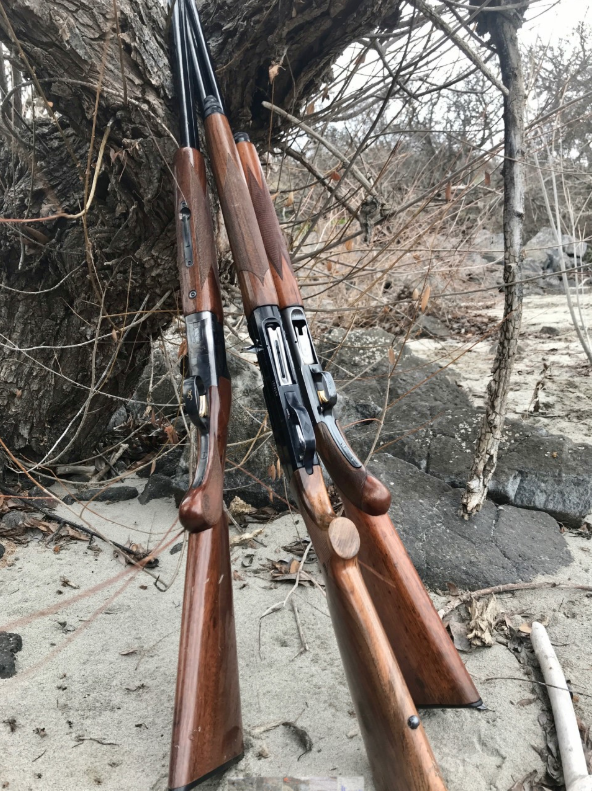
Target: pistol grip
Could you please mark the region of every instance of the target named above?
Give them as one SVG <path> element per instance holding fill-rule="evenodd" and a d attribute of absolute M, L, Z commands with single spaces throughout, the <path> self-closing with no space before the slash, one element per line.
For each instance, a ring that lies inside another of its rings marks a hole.
<path fill-rule="evenodd" d="M 390 507 L 391 495 L 388 489 L 377 479 L 370 475 L 364 466 L 354 467 L 345 457 L 332 437 L 328 427 L 321 423 L 316 425 L 315 432 L 317 443 L 317 450 L 330 476 L 337 487 L 348 494 L 350 501 L 363 512 L 371 516 L 379 516 L 385 514 Z M 337 425 L 343 439 L 347 443 L 343 434 Z"/>

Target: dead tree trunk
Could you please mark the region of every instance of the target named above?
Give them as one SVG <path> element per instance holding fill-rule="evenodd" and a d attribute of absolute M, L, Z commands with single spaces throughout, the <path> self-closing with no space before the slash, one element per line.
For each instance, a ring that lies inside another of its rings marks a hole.
<path fill-rule="evenodd" d="M 522 266 L 523 225 L 525 192 L 524 171 L 524 131 L 525 91 L 517 31 L 522 23 L 524 10 L 481 14 L 478 32 L 488 32 L 498 52 L 503 82 L 509 92 L 504 101 L 505 157 L 503 174 L 504 178 L 504 272 L 505 294 L 504 315 L 491 379 L 488 385 L 486 411 L 482 422 L 471 472 L 462 501 L 462 510 L 466 518 L 480 510 L 487 496 L 488 487 L 495 470 L 507 407 L 507 401 L 522 319 L 523 288 L 520 282 Z"/>
<path fill-rule="evenodd" d="M 37 225 L 0 224 L 0 437 L 16 454 L 34 461 L 77 458 L 94 447 L 111 415 L 132 392 L 146 360 L 150 337 L 176 313 L 176 274 L 170 164 L 176 144 L 172 80 L 168 67 L 166 6 L 161 0 L 117 0 L 120 35 L 115 24 L 113 0 L 13 0 L 0 4 L 0 41 L 7 47 L 25 82 L 33 85 L 37 110 L 25 125 L 11 123 L 10 97 L 5 101 L 0 118 L 0 217 L 21 218 L 80 212 L 98 166 L 95 196 L 84 222 L 60 217 Z M 396 19 L 399 0 L 244 0 L 209 0 L 200 4 L 230 117 L 235 126 L 247 127 L 254 139 L 266 139 L 270 117 L 260 103 L 271 98 L 268 69 L 275 62 L 284 64 L 274 83 L 274 103 L 298 109 L 323 80 L 335 59 L 351 42 Z M 101 141 L 106 139 L 104 155 L 97 166 Z M 93 127 L 95 131 L 91 156 L 89 150 Z"/>

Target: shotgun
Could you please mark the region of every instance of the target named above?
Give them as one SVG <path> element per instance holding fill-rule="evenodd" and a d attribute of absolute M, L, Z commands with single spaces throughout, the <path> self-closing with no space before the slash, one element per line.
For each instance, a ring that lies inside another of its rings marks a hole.
<path fill-rule="evenodd" d="M 172 15 L 172 52 L 180 119 L 181 145 L 174 156 L 175 204 L 178 266 L 182 307 L 185 318 L 187 351 L 184 361 L 183 404 L 185 413 L 198 432 L 199 448 L 193 481 L 180 506 L 180 521 L 189 534 L 170 762 L 169 788 L 186 791 L 213 774 L 223 770 L 243 757 L 243 740 L 235 628 L 233 608 L 228 526 L 223 503 L 223 476 L 231 392 L 224 344 L 223 317 L 211 210 L 208 197 L 205 164 L 198 147 L 193 81 L 187 63 L 187 28 L 184 5 L 176 3 Z"/>
<path fill-rule="evenodd" d="M 480 697 L 387 513 L 390 502 L 390 492 L 375 478 L 369 474 L 350 448 L 333 414 L 338 397 L 332 375 L 322 370 L 304 314 L 303 303 L 282 232 L 255 148 L 246 133 L 237 133 L 235 140 L 276 288 L 284 327 L 309 414 L 314 426 L 317 451 L 339 492 L 347 515 L 358 528 L 361 541 L 359 561 L 366 584 L 417 707 L 482 707 Z"/>
<path fill-rule="evenodd" d="M 198 106 L 204 123 L 206 143 L 236 269 L 250 335 L 262 375 L 264 395 L 280 461 L 304 519 L 325 577 L 327 599 L 353 702 L 356 709 L 377 791 L 445 791 L 445 786 L 397 661 L 362 577 L 357 559 L 360 543 L 358 530 L 350 519 L 336 516 L 330 503 L 316 451 L 315 430 L 284 326 L 277 291 L 236 145 L 226 117 L 196 7 L 191 0 L 178 0 L 185 7 L 189 20 L 188 52 L 197 88 Z M 366 505 L 367 489 L 361 487 L 362 504 Z"/>

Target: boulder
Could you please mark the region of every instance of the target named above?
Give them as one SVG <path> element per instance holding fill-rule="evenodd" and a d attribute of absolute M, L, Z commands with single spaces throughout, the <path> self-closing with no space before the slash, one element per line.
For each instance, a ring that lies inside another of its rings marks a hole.
<path fill-rule="evenodd" d="M 504 237 L 503 233 L 494 233 L 486 229 L 482 229 L 476 235 L 473 240 L 472 245 L 475 249 L 479 251 L 482 257 L 487 261 L 491 263 L 496 263 L 503 264 L 504 252 Z"/>
<path fill-rule="evenodd" d="M 542 266 L 553 271 L 559 271 L 559 253 L 557 247 L 557 240 L 556 235 L 552 228 L 548 227 L 544 227 L 531 239 L 525 244 L 525 256 L 529 259 L 539 261 Z M 586 254 L 587 248 L 587 243 L 576 241 L 573 236 L 563 235 L 562 238 L 563 252 L 572 259 L 576 253 L 580 259 Z M 574 263 L 570 263 L 566 265 L 569 267 Z"/>
<path fill-rule="evenodd" d="M 145 487 L 138 499 L 139 503 L 144 505 L 154 499 L 174 497 L 177 489 L 172 478 L 162 474 L 156 473 L 149 477 Z"/>
<path fill-rule="evenodd" d="M 427 363 L 405 350 L 389 385 L 389 407 L 376 451 L 376 456 L 384 452 L 413 464 L 419 469 L 457 488 L 464 487 L 471 465 L 482 414 L 473 405 L 465 391 L 435 365 Z M 489 494 L 496 502 L 545 511 L 570 526 L 579 526 L 592 508 L 592 484 L 585 472 L 592 468 L 592 446 L 582 443 L 577 445 L 567 438 L 549 435 L 542 429 L 521 421 L 507 420 L 497 466 Z M 333 356 L 332 367 L 340 392 L 339 414 L 352 446 L 362 458 L 368 453 L 374 439 L 377 417 L 381 415 L 389 366 L 387 357 L 388 349 L 395 339 L 383 330 L 352 331 L 341 349 L 338 342 L 344 331 L 332 330 L 322 345 L 327 359 Z M 365 375 L 348 383 L 360 370 Z"/>
<path fill-rule="evenodd" d="M 446 589 L 446 583 L 451 582 L 462 588 L 477 589 L 501 584 L 530 581 L 539 574 L 552 574 L 573 560 L 558 524 L 549 514 L 507 506 L 499 506 L 489 500 L 476 516 L 467 521 L 459 513 L 462 492 L 421 471 L 411 464 L 384 453 L 377 456 L 370 469 L 393 493 L 390 515 L 420 575 L 429 587 Z"/>

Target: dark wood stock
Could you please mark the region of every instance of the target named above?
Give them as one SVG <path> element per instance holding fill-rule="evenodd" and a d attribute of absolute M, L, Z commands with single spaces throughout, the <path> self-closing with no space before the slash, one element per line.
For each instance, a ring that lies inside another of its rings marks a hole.
<path fill-rule="evenodd" d="M 207 116 L 204 123 L 208 150 L 215 178 L 227 232 L 241 291 L 245 312 L 248 318 L 254 309 L 261 306 L 278 304 L 277 296 L 265 249 L 232 133 L 226 117 L 222 114 L 217 113 Z"/>
<path fill-rule="evenodd" d="M 177 253 L 183 313 L 187 315 L 203 311 L 214 312 L 219 322 L 223 321 L 222 305 L 220 293 L 216 251 L 210 204 L 207 189 L 206 171 L 203 157 L 198 150 L 186 147 L 177 150 L 174 159 L 174 174 L 176 185 L 176 207 Z M 183 252 L 184 242 L 181 219 L 182 202 L 185 202 L 191 213 L 190 229 L 193 249 L 193 265 L 187 267 Z M 195 297 L 190 296 L 195 291 Z"/>
<path fill-rule="evenodd" d="M 243 170 L 272 273 L 281 309 L 303 304 L 298 284 L 292 266 L 284 235 L 279 222 L 260 163 L 256 148 L 251 142 L 241 141 L 237 146 Z"/>
<path fill-rule="evenodd" d="M 224 514 L 216 528 L 189 536 L 187 567 L 184 596 L 169 779 L 169 789 L 184 789 L 192 786 L 199 780 L 239 759 L 243 752 L 243 740 L 237 654 L 232 595 L 232 583 L 227 522 Z"/>
<path fill-rule="evenodd" d="M 387 487 L 380 481 L 368 473 L 364 465 L 355 469 L 344 459 L 343 455 L 331 437 L 328 428 L 323 424 L 318 424 L 315 428 L 315 433 L 317 444 L 317 449 L 330 476 L 337 487 L 347 491 L 352 502 L 366 513 L 370 515 L 381 515 L 387 512 L 391 501 L 391 494 Z M 345 435 L 341 432 L 346 443 Z"/>
<path fill-rule="evenodd" d="M 334 517 L 327 529 L 320 529 L 307 504 L 301 511 L 324 573 L 328 603 L 342 659 L 377 791 L 447 791 L 424 730 L 409 718 L 417 717 L 417 712 L 390 644 L 364 582 L 356 557 L 360 541 L 358 531 L 349 519 Z M 320 469 L 316 466 L 313 475 L 309 476 L 303 471 L 296 472 L 292 480 L 294 494 L 299 504 L 304 492 L 308 504 L 318 503 L 321 510 L 320 524 L 326 524 L 326 515 L 332 511 Z"/>
<path fill-rule="evenodd" d="M 415 704 L 419 707 L 435 706 L 442 707 L 477 706 L 481 704 L 480 696 L 460 656 L 446 630 L 388 514 L 372 518 L 356 507 L 340 492 L 347 516 L 353 521 L 360 533 L 361 546 L 358 558 L 366 586 L 375 606 Z"/>
<path fill-rule="evenodd" d="M 209 391 L 210 423 L 209 441 L 210 445 L 207 465 L 202 485 L 192 486 L 185 495 L 179 507 L 179 519 L 184 528 L 190 532 L 199 532 L 213 527 L 221 522 L 224 508 L 223 497 L 223 484 L 228 425 L 231 403 L 231 382 L 225 378 L 220 378 L 218 387 L 211 387 Z"/>

